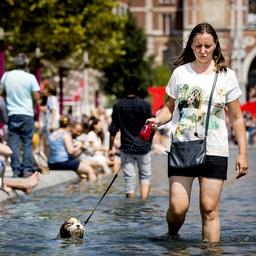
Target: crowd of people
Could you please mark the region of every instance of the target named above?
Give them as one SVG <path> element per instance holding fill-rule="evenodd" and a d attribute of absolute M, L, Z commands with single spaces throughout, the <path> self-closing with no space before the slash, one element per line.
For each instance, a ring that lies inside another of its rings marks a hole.
<path fill-rule="evenodd" d="M 9 114 L 9 120 L 8 125 L 1 124 L 1 136 L 3 141 L 6 139 L 11 153 L 2 152 L 1 155 L 10 159 L 10 165 L 12 169 L 13 177 L 19 177 L 28 178 L 32 176 L 29 181 L 34 181 L 24 184 L 25 192 L 31 192 L 31 188 L 38 184 L 40 177 L 38 173 L 34 175 L 37 171 L 45 173 L 51 170 L 72 170 L 76 171 L 81 179 L 86 179 L 90 181 L 95 181 L 103 175 L 109 175 L 119 171 L 121 162 L 121 155 L 120 146 L 122 149 L 120 131 L 116 130 L 116 125 L 111 127 L 111 117 L 105 109 L 99 108 L 93 111 L 90 116 L 85 115 L 79 120 L 75 120 L 71 115 L 60 116 L 59 106 L 56 87 L 49 83 L 44 83 L 44 88 L 40 93 L 40 88 L 34 76 L 26 71 L 28 62 L 27 57 L 23 54 L 19 54 L 15 60 L 15 69 L 5 73 L 1 81 L 2 94 L 5 98 Z M 152 142 L 149 146 L 150 150 L 150 154 L 165 154 L 170 148 L 170 138 L 171 124 L 170 122 L 156 129 Z M 247 133 L 248 144 L 256 144 L 256 119 L 248 112 L 244 112 L 245 125 Z M 234 143 L 237 143 L 232 129 L 227 118 L 226 122 L 229 129 L 229 140 Z M 35 121 L 34 103 L 40 105 L 40 119 Z M 112 141 L 111 152 L 109 152 L 109 144 L 111 135 L 108 130 L 113 131 L 115 140 Z M 5 184 L 11 184 L 10 186 L 15 187 L 16 185 L 6 181 L 1 186 L 7 191 L 12 190 Z M 129 119 L 126 113 L 123 121 L 129 123 Z M 136 85 L 136 79 L 129 82 L 129 84 Z M 23 147 L 18 147 L 19 143 L 23 143 Z M 152 114 L 149 110 L 147 118 Z M 23 185 L 17 185 L 17 188 L 22 187 Z M 143 118 L 142 123 L 147 119 Z M 118 156 L 113 159 L 113 155 Z M 137 127 L 135 132 L 138 133 Z"/>
<path fill-rule="evenodd" d="M 1 134 L 0 155 L 4 158 L 1 162 L 1 175 L 2 179 L 1 186 L 2 190 L 9 192 L 13 189 L 20 189 L 29 194 L 35 186 L 39 183 L 41 175 L 52 170 L 74 170 L 81 179 L 85 179 L 91 182 L 98 180 L 101 176 L 115 174 L 121 170 L 122 129 L 118 128 L 116 119 L 114 124 L 111 116 L 105 109 L 99 108 L 92 111 L 90 116 L 84 115 L 78 120 L 70 114 L 60 115 L 59 105 L 56 87 L 49 82 L 40 87 L 34 75 L 28 71 L 28 57 L 22 53 L 14 59 L 14 69 L 4 73 L 1 82 L 1 96 L 5 101 L 8 114 L 8 120 L 5 124 L 1 124 Z M 139 172 L 142 167 L 140 177 L 147 188 L 144 197 L 149 195 L 151 170 L 150 163 L 150 150 L 155 153 L 160 154 L 167 150 L 168 140 L 164 129 L 157 131 L 153 140 L 153 148 L 151 142 L 144 142 L 137 138 L 139 131 L 147 119 L 152 116 L 150 104 L 143 100 L 142 108 L 135 105 L 134 109 L 130 108 L 130 119 L 124 114 L 123 121 L 129 124 L 125 136 L 130 133 L 128 146 L 135 140 L 140 141 L 138 146 L 134 145 L 133 150 L 138 159 L 143 152 L 148 160 L 146 177 L 143 165 L 144 158 L 138 161 Z M 137 77 L 133 77 L 133 79 L 127 80 L 124 90 L 131 93 L 128 97 L 128 101 L 141 103 L 137 93 L 139 89 L 139 81 Z M 22 179 L 3 178 L 6 165 L 6 158 L 12 171 L 12 177 Z M 129 131 L 131 124 L 137 124 L 131 128 L 135 131 Z M 133 180 L 133 190 L 135 190 L 135 180 Z M 111 138 L 113 130 L 115 139 Z M 144 112 L 144 105 L 146 109 L 146 116 Z M 134 173 L 132 179 L 136 178 Z M 127 173 L 126 178 L 131 175 Z"/>
<path fill-rule="evenodd" d="M 97 109 L 88 116 L 84 115 L 81 120 L 75 120 L 69 115 L 60 116 L 56 91 L 49 83 L 44 87 L 44 95 L 40 95 L 40 88 L 35 76 L 25 71 L 28 63 L 25 54 L 20 54 L 15 60 L 16 68 L 4 74 L 1 80 L 2 95 L 6 101 L 9 119 L 7 125 L 8 139 L 6 144 L 0 144 L 0 155 L 11 160 L 10 164 L 14 177 L 23 177 L 18 181 L 3 179 L 5 163 L 0 158 L 1 188 L 8 193 L 13 189 L 20 189 L 29 194 L 40 180 L 42 165 L 35 156 L 42 155 L 49 170 L 74 170 L 83 179 L 93 183 L 104 175 L 117 174 L 122 167 L 124 177 L 126 198 L 134 198 L 137 172 L 139 177 L 141 198 L 146 199 L 150 194 L 151 162 L 151 153 L 164 153 L 170 150 L 168 159 L 169 203 L 166 215 L 168 230 L 163 238 L 168 240 L 179 239 L 179 231 L 185 220 L 190 204 L 190 198 L 194 179 L 198 177 L 200 211 L 202 223 L 202 240 L 210 242 L 220 242 L 220 218 L 219 213 L 221 192 L 227 176 L 230 140 L 235 141 L 239 149 L 235 164 L 236 178 L 241 178 L 248 173 L 247 142 L 255 143 L 255 120 L 250 113 L 242 113 L 239 101 L 241 93 L 235 72 L 226 66 L 217 34 L 213 27 L 207 23 L 200 23 L 194 27 L 189 36 L 186 46 L 175 62 L 175 68 L 166 87 L 167 101 L 161 110 L 152 118 L 150 103 L 138 97 L 139 83 L 138 76 L 130 76 L 124 80 L 124 97 L 115 104 L 111 116 L 103 109 Z M 197 165 L 193 164 L 183 167 L 169 161 L 172 156 L 185 161 L 194 156 L 192 150 L 184 150 L 184 142 L 190 146 L 198 141 L 204 141 L 204 161 Z M 152 123 L 152 134 L 155 130 L 154 138 L 144 140 L 139 135 L 144 123 Z M 40 105 L 41 110 L 39 120 L 35 119 L 34 105 Z M 179 151 L 171 151 L 170 142 L 182 145 Z"/>

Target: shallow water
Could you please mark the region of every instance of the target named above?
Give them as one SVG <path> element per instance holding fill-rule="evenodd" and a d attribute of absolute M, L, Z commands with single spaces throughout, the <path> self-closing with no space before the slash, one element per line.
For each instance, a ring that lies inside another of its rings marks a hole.
<path fill-rule="evenodd" d="M 168 182 L 166 178 L 165 162 L 162 157 L 154 158 L 153 165 L 152 195 L 148 200 L 142 201 L 138 198 L 134 200 L 126 200 L 123 193 L 123 182 L 121 174 L 86 226 L 86 232 L 83 240 L 79 241 L 58 240 L 54 239 L 62 222 L 69 216 L 74 216 L 84 222 L 96 204 L 113 177 L 109 177 L 96 184 L 83 183 L 59 186 L 49 191 L 38 192 L 26 197 L 18 199 L 16 203 L 8 203 L 0 206 L 0 255 L 175 255 L 179 256 L 188 255 L 256 255 L 256 216 L 255 212 L 256 198 L 255 187 L 256 177 L 255 150 L 250 150 L 250 173 L 240 180 L 236 180 L 233 168 L 233 156 L 230 160 L 229 178 L 224 187 L 221 200 L 221 220 L 222 234 L 221 243 L 214 245 L 205 244 L 201 242 L 201 224 L 198 206 L 198 185 L 196 179 L 194 183 L 190 208 L 184 225 L 180 231 L 181 241 L 166 242 L 155 239 L 166 232 L 165 214 L 168 203 Z"/>

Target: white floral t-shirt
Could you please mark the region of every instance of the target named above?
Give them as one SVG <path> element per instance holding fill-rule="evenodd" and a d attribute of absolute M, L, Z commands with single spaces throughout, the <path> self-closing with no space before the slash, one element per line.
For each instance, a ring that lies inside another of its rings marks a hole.
<path fill-rule="evenodd" d="M 172 120 L 172 139 L 175 141 L 182 141 L 195 140 L 204 136 L 204 127 L 206 119 L 207 109 L 210 95 L 215 75 L 215 73 L 211 74 L 199 74 L 193 71 L 190 62 L 175 69 L 166 87 L 166 93 L 172 98 L 176 99 Z M 226 104 L 239 98 L 242 94 L 235 74 L 231 69 L 227 69 L 227 72 L 220 72 L 217 81 L 212 100 L 207 140 L 207 155 L 222 156 L 229 156 L 228 145 L 228 134 L 225 121 L 225 108 Z"/>

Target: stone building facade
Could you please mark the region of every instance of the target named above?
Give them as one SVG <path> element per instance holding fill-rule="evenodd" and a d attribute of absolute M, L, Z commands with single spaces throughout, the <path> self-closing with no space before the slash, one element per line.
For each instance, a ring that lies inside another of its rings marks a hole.
<path fill-rule="evenodd" d="M 216 29 L 219 36 L 222 50 L 228 65 L 229 65 L 236 71 L 238 78 L 244 97 L 242 101 L 246 100 L 248 88 L 256 84 L 256 0 L 121 0 L 121 4 L 124 9 L 128 7 L 137 19 L 139 25 L 144 31 L 147 37 L 148 51 L 148 55 L 155 55 L 155 65 L 160 65 L 164 63 L 172 65 L 172 60 L 180 53 L 183 44 L 186 40 L 189 33 L 196 24 L 202 22 L 209 22 Z"/>
<path fill-rule="evenodd" d="M 168 61 L 166 57 L 170 55 L 170 50 L 173 51 L 173 47 L 172 49 L 168 46 L 171 39 L 178 36 L 181 37 L 183 28 L 183 14 L 182 1 L 178 0 L 121 0 L 123 7 L 127 6 L 129 9 L 137 19 L 138 24 L 144 31 L 147 37 L 147 41 L 148 55 L 154 55 L 155 59 L 155 64 L 160 65 L 163 63 Z"/>

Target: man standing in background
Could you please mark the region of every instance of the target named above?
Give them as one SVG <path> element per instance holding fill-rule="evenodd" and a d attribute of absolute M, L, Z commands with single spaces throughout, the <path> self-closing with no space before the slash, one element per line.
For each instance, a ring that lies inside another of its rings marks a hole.
<path fill-rule="evenodd" d="M 5 98 L 8 112 L 8 143 L 13 153 L 11 156 L 11 165 L 14 177 L 28 177 L 33 174 L 32 167 L 32 138 L 34 130 L 34 103 L 39 103 L 40 97 L 40 90 L 39 85 L 34 75 L 30 74 L 26 70 L 28 63 L 28 57 L 23 53 L 21 53 L 14 59 L 15 69 L 4 74 L 1 80 L 2 94 Z M 22 161 L 20 161 L 20 145 L 22 142 L 22 152 L 23 154 Z"/>
<path fill-rule="evenodd" d="M 125 97 L 113 106 L 112 121 L 109 129 L 110 133 L 109 156 L 112 161 L 114 156 L 112 149 L 116 134 L 120 129 L 121 133 L 121 145 L 120 149 L 121 153 L 121 166 L 123 170 L 125 183 L 126 198 L 135 198 L 136 180 L 136 162 L 138 167 L 140 186 L 141 198 L 144 199 L 149 196 L 150 189 L 151 167 L 151 158 L 150 154 L 151 146 L 151 142 L 142 140 L 138 135 L 148 118 L 152 116 L 150 104 L 144 100 L 138 97 L 139 87 L 139 79 L 135 76 L 131 75 L 125 79 L 124 84 Z"/>

